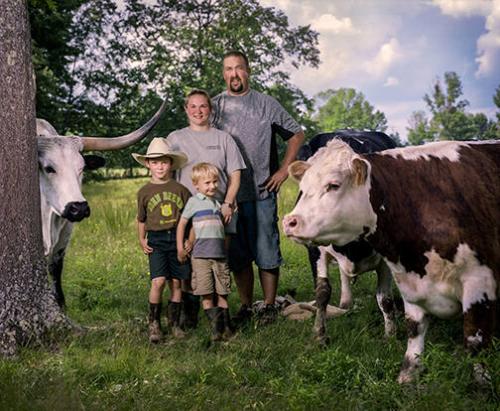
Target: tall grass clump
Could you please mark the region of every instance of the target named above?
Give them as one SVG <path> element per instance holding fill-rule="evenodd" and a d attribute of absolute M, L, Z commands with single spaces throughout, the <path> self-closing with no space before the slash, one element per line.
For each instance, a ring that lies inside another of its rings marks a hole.
<path fill-rule="evenodd" d="M 312 321 L 294 322 L 280 318 L 278 322 L 264 328 L 249 327 L 239 333 L 231 342 L 214 345 L 209 343 L 207 321 L 201 316 L 200 326 L 184 340 L 177 341 L 167 337 L 160 345 L 150 345 L 147 339 L 147 320 L 149 278 L 147 258 L 139 248 L 135 223 L 137 190 L 146 182 L 146 177 L 125 180 L 91 181 L 84 186 L 84 193 L 92 209 L 91 217 L 76 225 L 65 262 L 63 282 L 67 303 L 67 313 L 73 321 L 87 327 L 87 332 L 41 348 L 24 348 L 15 360 L 0 360 L 0 410 L 252 410 L 495 410 L 499 410 L 500 376 L 499 340 L 495 340 L 492 348 L 475 359 L 467 356 L 461 346 L 462 333 L 460 320 L 452 321 L 433 320 L 429 329 L 423 361 L 424 369 L 414 385 L 400 386 L 395 382 L 406 346 L 403 314 L 399 314 L 397 335 L 389 339 L 383 338 L 383 322 L 375 298 L 376 274 L 362 275 L 353 286 L 354 308 L 345 315 L 328 321 L 329 347 L 319 347 L 312 337 Z M 284 260 L 278 293 L 282 295 L 293 290 L 300 302 L 314 299 L 313 284 L 305 248 L 282 237 L 281 243 Z M 281 214 L 292 209 L 297 191 L 295 184 L 285 183 L 279 197 Z M 476 362 L 486 364 L 493 382 L 485 386 L 475 385 L 471 371 Z M 340 286 L 337 270 L 332 267 L 330 276 L 333 288 L 332 303 L 338 304 Z M 238 308 L 239 300 L 235 287 L 228 299 L 233 312 Z M 255 284 L 255 299 L 262 299 L 258 278 Z"/>

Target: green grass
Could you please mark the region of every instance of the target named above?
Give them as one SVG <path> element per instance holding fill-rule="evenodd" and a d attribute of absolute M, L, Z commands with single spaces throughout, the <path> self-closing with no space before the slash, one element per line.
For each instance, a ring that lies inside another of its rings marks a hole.
<path fill-rule="evenodd" d="M 363 275 L 354 286 L 355 308 L 346 315 L 329 321 L 328 330 L 331 342 L 327 349 L 320 348 L 312 339 L 312 321 L 296 322 L 280 319 L 276 324 L 260 329 L 250 328 L 228 343 L 209 346 L 206 321 L 184 341 L 167 340 L 158 346 L 152 346 L 147 342 L 146 328 L 147 298 L 149 282 L 147 260 L 139 249 L 135 226 L 135 193 L 146 179 L 132 179 L 88 183 L 84 190 L 92 209 L 91 218 L 77 224 L 66 260 L 63 278 L 69 317 L 90 329 L 84 336 L 71 336 L 57 345 L 23 349 L 15 360 L 0 360 L 0 410 L 168 410 L 172 409 L 219 410 L 396 410 L 499 410 L 500 345 L 498 341 L 481 359 L 489 368 L 494 381 L 490 387 L 479 387 L 472 381 L 471 370 L 474 360 L 465 355 L 461 346 L 462 333 L 460 321 L 432 321 L 428 335 L 424 360 L 425 371 L 413 386 L 400 386 L 395 382 L 406 345 L 403 318 L 398 319 L 398 336 L 388 340 L 383 339 L 383 322 L 374 297 L 375 275 Z M 305 248 L 282 238 L 282 250 L 285 258 L 279 290 L 280 295 L 296 288 L 298 300 L 313 300 L 312 282 Z M 280 195 L 281 211 L 292 209 L 296 190 L 293 184 L 287 182 Z M 333 303 L 339 302 L 339 275 L 332 269 Z M 239 305 L 235 290 L 230 297 L 232 311 Z M 260 286 L 256 282 L 256 299 L 261 298 Z"/>

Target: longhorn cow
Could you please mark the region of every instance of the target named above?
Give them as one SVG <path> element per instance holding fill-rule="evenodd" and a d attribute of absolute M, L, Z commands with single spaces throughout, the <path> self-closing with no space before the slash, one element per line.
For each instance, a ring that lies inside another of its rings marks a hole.
<path fill-rule="evenodd" d="M 37 134 L 42 224 L 44 251 L 47 261 L 49 273 L 52 279 L 54 295 L 59 305 L 63 307 L 65 303 L 65 299 L 61 284 L 61 278 L 65 253 L 71 236 L 74 222 L 78 222 L 90 216 L 90 208 L 81 191 L 82 179 L 84 170 L 97 169 L 105 164 L 105 160 L 101 157 L 94 155 L 82 155 L 82 151 L 95 150 L 103 151 L 123 149 L 143 139 L 156 124 L 165 110 L 165 101 L 150 120 L 137 130 L 125 135 L 112 138 L 92 137 L 60 136 L 52 125 L 47 121 L 40 119 L 36 120 Z"/>

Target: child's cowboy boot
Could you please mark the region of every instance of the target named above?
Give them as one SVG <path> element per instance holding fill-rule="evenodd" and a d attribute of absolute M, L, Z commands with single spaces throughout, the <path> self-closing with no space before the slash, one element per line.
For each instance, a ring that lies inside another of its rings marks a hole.
<path fill-rule="evenodd" d="M 234 336 L 234 330 L 232 326 L 231 321 L 230 312 L 228 308 L 223 308 L 222 311 L 222 337 L 224 340 L 228 340 Z"/>
<path fill-rule="evenodd" d="M 182 307 L 182 303 L 169 301 L 167 310 L 168 320 L 169 324 L 171 328 L 172 334 L 176 339 L 180 339 L 185 337 L 185 333 L 180 326 L 180 316 Z"/>
<path fill-rule="evenodd" d="M 162 304 L 160 303 L 156 304 L 150 303 L 149 318 L 149 328 L 148 326 L 149 334 L 149 341 L 152 343 L 158 343 L 161 339 L 162 336 L 160 320 Z"/>
<path fill-rule="evenodd" d="M 211 335 L 210 337 L 211 341 L 220 341 L 222 338 L 222 331 L 220 326 L 222 319 L 222 309 L 219 307 L 215 307 L 204 310 L 208 319 L 209 319 L 211 328 Z"/>
<path fill-rule="evenodd" d="M 184 330 L 191 329 L 196 329 L 198 322 L 198 315 L 200 307 L 200 297 L 192 294 L 193 293 L 182 292 L 182 299 L 183 303 L 181 312 L 180 321 L 181 328 Z"/>

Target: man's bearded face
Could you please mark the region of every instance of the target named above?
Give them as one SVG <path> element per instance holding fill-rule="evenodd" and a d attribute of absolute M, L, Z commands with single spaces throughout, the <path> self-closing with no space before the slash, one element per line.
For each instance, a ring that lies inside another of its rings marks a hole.
<path fill-rule="evenodd" d="M 224 79 L 226 83 L 229 94 L 240 95 L 244 94 L 248 91 L 249 87 L 249 71 L 244 59 L 239 56 L 229 56 L 224 59 L 223 68 L 223 73 Z"/>

